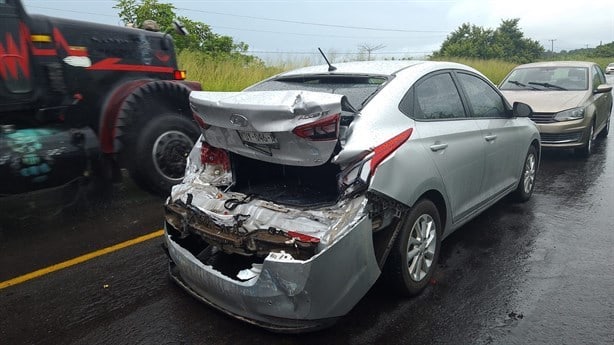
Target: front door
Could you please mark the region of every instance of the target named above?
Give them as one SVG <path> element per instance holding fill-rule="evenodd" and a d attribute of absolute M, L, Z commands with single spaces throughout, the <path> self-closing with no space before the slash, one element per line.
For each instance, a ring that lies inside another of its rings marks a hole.
<path fill-rule="evenodd" d="M 507 192 L 518 183 L 519 166 L 523 166 L 523 162 L 527 153 L 526 141 L 521 139 L 526 125 L 524 121 L 511 117 L 505 105 L 502 95 L 480 77 L 471 74 L 458 72 L 457 76 L 463 88 L 468 103 L 471 109 L 471 115 L 476 121 L 482 132 L 482 144 L 485 149 L 485 168 L 482 181 L 481 194 L 487 199 L 496 198 Z"/>

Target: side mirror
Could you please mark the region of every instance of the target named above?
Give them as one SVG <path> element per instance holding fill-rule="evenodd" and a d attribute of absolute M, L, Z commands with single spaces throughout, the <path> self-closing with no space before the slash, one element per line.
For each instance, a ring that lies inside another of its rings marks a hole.
<path fill-rule="evenodd" d="M 178 34 L 182 36 L 185 36 L 189 34 L 188 30 L 179 22 L 175 20 L 172 23 L 172 28 L 173 29 L 169 28 L 165 30 L 163 38 L 161 42 L 161 46 L 163 50 L 169 50 L 172 45 L 170 35 L 171 30 L 173 30 Z"/>
<path fill-rule="evenodd" d="M 593 92 L 595 94 L 610 92 L 612 91 L 612 85 L 604 84 L 602 84 L 598 86 Z"/>
<path fill-rule="evenodd" d="M 533 112 L 532 108 L 527 104 L 520 102 L 514 102 L 513 107 L 513 113 L 514 117 L 529 117 Z"/>
<path fill-rule="evenodd" d="M 178 21 L 174 20 L 172 24 L 174 29 L 177 34 L 184 36 L 188 35 L 189 33 L 188 31 L 183 24 Z"/>

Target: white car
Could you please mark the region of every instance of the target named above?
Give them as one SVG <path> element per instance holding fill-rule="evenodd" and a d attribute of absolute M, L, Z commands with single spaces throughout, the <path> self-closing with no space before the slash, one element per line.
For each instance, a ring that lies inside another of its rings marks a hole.
<path fill-rule="evenodd" d="M 614 72 L 614 63 L 611 63 L 607 65 L 605 69 L 605 74 L 609 74 Z"/>
<path fill-rule="evenodd" d="M 391 283 L 390 288 L 404 295 L 415 295 L 425 288 L 437 264 L 441 240 L 511 192 L 519 201 L 527 201 L 532 193 L 540 155 L 540 136 L 533 122 L 529 120 L 530 106 L 519 103 L 512 109 L 496 87 L 476 70 L 456 63 L 409 61 L 372 61 L 308 67 L 277 75 L 240 92 L 192 92 L 189 99 L 197 121 L 202 129 L 202 138 L 190 153 L 184 181 L 174 187 L 165 207 L 165 242 L 169 251 L 171 277 L 196 298 L 239 319 L 279 332 L 298 332 L 325 327 L 351 310 L 383 272 Z"/>

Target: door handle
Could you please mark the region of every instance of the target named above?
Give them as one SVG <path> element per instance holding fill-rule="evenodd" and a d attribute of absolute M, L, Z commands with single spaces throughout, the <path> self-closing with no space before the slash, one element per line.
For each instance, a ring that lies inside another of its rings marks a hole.
<path fill-rule="evenodd" d="M 434 144 L 430 146 L 430 149 L 434 152 L 440 151 L 443 150 L 448 147 L 448 144 Z"/>
<path fill-rule="evenodd" d="M 497 137 L 497 135 L 491 134 L 489 135 L 487 135 L 483 138 L 488 142 L 494 141 Z"/>

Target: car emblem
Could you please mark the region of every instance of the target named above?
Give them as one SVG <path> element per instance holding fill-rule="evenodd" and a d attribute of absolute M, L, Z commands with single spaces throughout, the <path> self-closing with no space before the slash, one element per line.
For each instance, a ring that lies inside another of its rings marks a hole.
<path fill-rule="evenodd" d="M 230 123 L 236 126 L 241 127 L 246 127 L 249 123 L 248 119 L 244 116 L 239 114 L 232 114 L 230 117 Z"/>

